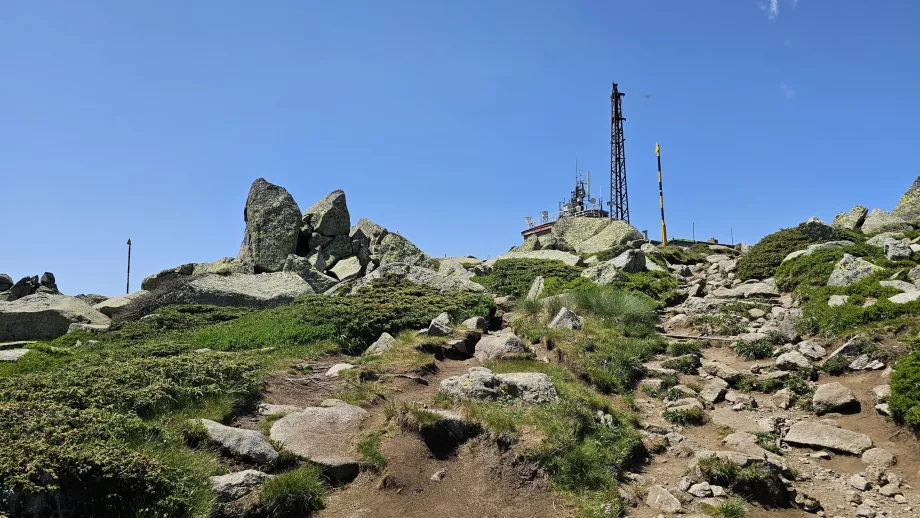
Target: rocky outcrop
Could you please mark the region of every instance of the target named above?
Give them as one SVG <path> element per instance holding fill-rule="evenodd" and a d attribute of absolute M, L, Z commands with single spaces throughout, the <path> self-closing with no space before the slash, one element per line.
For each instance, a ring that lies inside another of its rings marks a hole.
<path fill-rule="evenodd" d="M 12 279 L 9 275 L 5 274 L 0 274 L 0 292 L 4 292 L 9 290 L 14 284 Z"/>
<path fill-rule="evenodd" d="M 183 303 L 226 306 L 271 307 L 289 303 L 299 296 L 314 293 L 313 289 L 299 276 L 289 272 L 277 272 L 257 275 L 205 275 L 197 278 L 182 287 L 177 294 L 177 300 Z"/>
<path fill-rule="evenodd" d="M 609 285 L 622 279 L 623 275 L 611 261 L 608 261 L 586 268 L 582 271 L 581 276 L 586 278 L 598 285 L 603 286 Z"/>
<path fill-rule="evenodd" d="M 580 253 L 597 253 L 611 248 L 616 245 L 625 244 L 630 241 L 644 239 L 643 235 L 634 227 L 623 221 L 598 218 L 573 217 L 559 219 L 553 226 L 552 231 L 555 247 Z"/>
<path fill-rule="evenodd" d="M 912 224 L 920 224 L 920 177 L 918 177 L 908 189 L 899 201 L 892 213 L 895 216 L 903 220 Z"/>
<path fill-rule="evenodd" d="M 306 258 L 294 254 L 290 254 L 285 261 L 282 271 L 295 274 L 305 281 L 316 293 L 323 293 L 338 284 L 338 280 L 317 270 Z"/>
<path fill-rule="evenodd" d="M 432 270 L 403 263 L 391 263 L 382 266 L 350 285 L 338 288 L 336 292 L 347 293 L 352 293 L 370 284 L 375 280 L 387 275 L 403 278 L 414 283 L 429 286 L 443 292 L 465 291 L 472 292 L 485 292 L 486 290 L 483 286 L 466 280 L 454 278 L 442 275 Z"/>
<path fill-rule="evenodd" d="M 381 266 L 394 263 L 401 263 L 434 270 L 434 264 L 428 255 L 401 235 L 397 233 L 389 233 L 381 239 L 376 251 L 380 267 Z"/>
<path fill-rule="evenodd" d="M 843 258 L 835 265 L 828 281 L 828 286 L 848 286 L 856 283 L 870 276 L 874 273 L 881 270 L 882 268 L 861 258 L 853 256 L 849 254 L 844 254 Z"/>
<path fill-rule="evenodd" d="M 241 261 L 252 264 L 257 273 L 280 271 L 288 254 L 296 252 L 300 231 L 300 210 L 293 198 L 284 188 L 270 183 L 259 177 L 252 184 L 244 209 L 245 233 L 238 257 Z"/>
<path fill-rule="evenodd" d="M 861 228 L 862 231 L 867 234 L 875 234 L 885 232 L 899 232 L 908 231 L 912 229 L 911 225 L 901 218 L 881 209 L 876 208 L 872 210 L 866 218 Z"/>
<path fill-rule="evenodd" d="M 832 241 L 809 245 L 807 248 L 789 253 L 782 261 L 785 262 L 801 256 L 807 256 L 813 254 L 815 251 L 830 248 L 840 248 L 854 245 L 853 241 L 842 240 L 837 241 Z"/>
<path fill-rule="evenodd" d="M 92 308 L 88 303 L 76 298 L 54 293 L 37 293 L 9 302 L 0 301 L 0 341 L 8 341 L 34 339 L 51 339 L 67 333 L 71 324 L 80 323 L 106 325 L 110 323 L 109 317 Z"/>
<path fill-rule="evenodd" d="M 861 227 L 868 213 L 868 208 L 856 204 L 849 212 L 841 212 L 836 215 L 832 223 L 832 227 L 839 229 L 844 229 L 853 230 Z"/>
<path fill-rule="evenodd" d="M 617 269 L 627 273 L 638 273 L 646 270 L 646 259 L 645 254 L 640 250 L 632 249 L 626 251 L 608 262 Z"/>
<path fill-rule="evenodd" d="M 352 450 L 352 444 L 361 424 L 368 414 L 364 409 L 335 399 L 324 400 L 319 407 L 308 407 L 299 412 L 289 414 L 276 421 L 271 427 L 270 438 L 282 445 L 285 449 L 322 467 L 325 473 L 333 479 L 341 481 L 349 481 L 357 475 L 359 466 L 356 456 Z"/>

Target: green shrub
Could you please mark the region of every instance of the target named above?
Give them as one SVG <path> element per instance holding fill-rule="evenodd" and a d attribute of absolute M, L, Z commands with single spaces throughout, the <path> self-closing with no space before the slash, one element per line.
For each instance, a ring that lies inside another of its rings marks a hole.
<path fill-rule="evenodd" d="M 707 504 L 705 503 L 701 504 L 701 508 L 706 514 L 715 518 L 745 518 L 747 505 L 744 500 L 736 497 L 733 497 L 716 505 Z"/>
<path fill-rule="evenodd" d="M 362 464 L 369 467 L 375 471 L 380 472 L 386 469 L 388 462 L 386 458 L 380 450 L 380 444 L 382 439 L 383 433 L 379 431 L 374 433 L 369 434 L 360 440 L 356 445 L 356 450 L 360 455 Z"/>
<path fill-rule="evenodd" d="M 684 374 L 695 374 L 697 371 L 697 367 L 699 364 L 699 360 L 695 359 L 692 354 L 682 356 L 669 359 L 662 362 L 662 367 L 675 370 Z"/>
<path fill-rule="evenodd" d="M 504 296 L 512 296 L 516 298 L 526 296 L 534 279 L 541 275 L 544 279 L 557 278 L 562 282 L 568 282 L 579 278 L 583 269 L 579 267 L 570 266 L 559 260 L 525 259 L 503 259 L 496 261 L 488 275 L 471 277 L 471 280 L 480 284 L 493 293 Z"/>
<path fill-rule="evenodd" d="M 752 341 L 742 340 L 734 344 L 734 352 L 741 358 L 747 360 L 752 360 L 768 358 L 773 354 L 773 345 L 769 339 L 761 339 Z"/>
<path fill-rule="evenodd" d="M 842 355 L 837 355 L 827 360 L 820 366 L 820 370 L 832 376 L 839 376 L 845 374 L 851 361 Z"/>
<path fill-rule="evenodd" d="M 280 518 L 298 518 L 311 516 L 314 512 L 324 508 L 323 498 L 326 488 L 321 478 L 320 470 L 312 466 L 305 466 L 294 470 L 279 474 L 266 481 L 259 489 L 259 501 L 261 505 L 267 512 L 269 516 Z"/>
<path fill-rule="evenodd" d="M 776 269 L 789 253 L 805 248 L 810 244 L 834 240 L 837 234 L 833 232 L 823 234 L 812 232 L 807 224 L 803 223 L 798 226 L 781 230 L 763 238 L 739 259 L 736 273 L 739 280 L 758 279 L 765 279 L 773 276 Z"/>
<path fill-rule="evenodd" d="M 678 291 L 678 286 L 676 278 L 668 272 L 660 271 L 648 271 L 629 274 L 625 273 L 623 279 L 613 284 L 618 288 L 644 294 L 656 301 L 659 307 L 666 307 L 680 303 L 684 298 Z"/>
<path fill-rule="evenodd" d="M 699 470 L 705 480 L 711 484 L 719 485 L 731 489 L 734 493 L 754 500 L 766 505 L 788 505 L 789 495 L 783 482 L 780 468 L 768 462 L 758 461 L 742 467 L 713 455 L 699 460 L 698 465 Z"/>
<path fill-rule="evenodd" d="M 663 412 L 663 418 L 669 423 L 677 425 L 702 425 L 705 421 L 705 414 L 702 408 L 695 406 L 689 409 L 668 409 Z"/>
<path fill-rule="evenodd" d="M 659 251 L 664 259 L 671 264 L 681 264 L 686 265 L 699 263 L 705 260 L 705 257 L 711 254 L 711 251 L 707 248 L 702 249 L 698 248 L 697 249 L 672 245 L 658 247 Z"/>
<path fill-rule="evenodd" d="M 667 347 L 667 354 L 671 356 L 682 356 L 688 354 L 695 354 L 700 355 L 703 347 L 708 344 L 701 341 L 689 341 L 685 342 L 670 342 Z"/>
<path fill-rule="evenodd" d="M 61 513 L 74 516 L 130 516 L 145 510 L 152 515 L 168 516 L 183 515 L 189 511 L 190 502 L 181 497 L 181 493 L 191 493 L 193 488 L 180 472 L 176 472 L 152 457 L 128 447 L 128 441 L 156 438 L 158 432 L 137 418 L 100 409 L 76 409 L 48 401 L 0 402 L 0 489 L 23 495 L 23 500 L 6 503 L 13 515 L 28 515 L 27 507 L 49 505 L 56 500 Z"/>
<path fill-rule="evenodd" d="M 776 268 L 775 279 L 779 288 L 783 291 L 792 291 L 798 287 L 826 286 L 835 264 L 841 260 L 844 254 L 862 257 L 876 263 L 887 264 L 881 248 L 863 243 L 859 243 L 849 246 L 817 250 L 809 255 L 804 255 L 782 263 Z"/>
<path fill-rule="evenodd" d="M 613 392 L 622 393 L 631 390 L 635 385 L 645 374 L 645 368 L 642 364 L 662 349 L 662 343 L 658 340 L 635 338 L 609 337 L 594 340 L 583 344 L 583 349 L 578 364 L 579 370 L 585 373 L 592 383 L 604 392 Z"/>
<path fill-rule="evenodd" d="M 915 350 L 899 359 L 895 363 L 891 378 L 891 394 L 888 399 L 888 403 L 893 418 L 898 422 L 906 425 L 920 433 L 920 350 Z"/>
<path fill-rule="evenodd" d="M 429 321 L 442 312 L 449 312 L 455 322 L 473 316 L 486 316 L 494 312 L 494 304 L 487 295 L 472 293 L 443 293 L 433 288 L 388 276 L 353 294 L 345 296 L 307 295 L 290 304 L 246 315 L 232 321 L 199 329 L 192 337 L 192 343 L 199 347 L 207 347 L 217 350 L 238 350 L 305 345 L 326 340 L 334 340 L 347 350 L 358 351 L 375 341 L 384 330 L 393 334 L 404 329 L 417 329 L 428 325 Z"/>
<path fill-rule="evenodd" d="M 543 290 L 541 296 L 546 297 L 566 293 L 588 291 L 593 289 L 597 286 L 587 278 L 579 276 L 577 278 L 567 281 L 557 277 L 545 279 Z"/>

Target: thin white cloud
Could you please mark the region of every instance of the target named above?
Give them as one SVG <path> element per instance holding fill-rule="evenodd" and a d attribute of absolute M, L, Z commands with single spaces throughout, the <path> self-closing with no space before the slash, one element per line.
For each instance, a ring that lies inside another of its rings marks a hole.
<path fill-rule="evenodd" d="M 793 99 L 795 95 L 795 90 L 788 86 L 785 82 L 781 82 L 779 87 L 785 98 L 788 101 Z"/>
<path fill-rule="evenodd" d="M 769 0 L 769 3 L 759 2 L 758 7 L 763 11 L 767 13 L 770 20 L 775 20 L 779 17 L 780 11 L 780 0 Z M 797 7 L 799 0 L 787 0 L 793 9 Z"/>

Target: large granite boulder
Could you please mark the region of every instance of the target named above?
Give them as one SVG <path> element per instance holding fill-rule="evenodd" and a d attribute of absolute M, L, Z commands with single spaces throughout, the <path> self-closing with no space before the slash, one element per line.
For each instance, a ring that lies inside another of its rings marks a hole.
<path fill-rule="evenodd" d="M 252 264 L 256 272 L 276 272 L 281 270 L 288 254 L 295 253 L 300 233 L 301 219 L 300 210 L 293 198 L 284 188 L 272 184 L 259 177 L 251 186 L 244 210 L 244 217 L 246 228 L 238 257 L 242 261 Z"/>
<path fill-rule="evenodd" d="M 351 405 L 339 400 L 332 399 L 323 401 L 319 407 L 307 407 L 302 411 L 289 414 L 276 421 L 271 427 L 270 438 L 277 442 L 287 450 L 322 467 L 327 475 L 338 481 L 349 481 L 358 474 L 359 462 L 352 448 L 352 442 L 368 412 L 357 406 Z"/>
<path fill-rule="evenodd" d="M 350 285 L 341 284 L 333 289 L 341 293 L 352 293 L 370 284 L 374 281 L 388 275 L 399 277 L 414 283 L 429 286 L 444 292 L 464 291 L 475 292 L 485 292 L 486 290 L 483 286 L 467 280 L 443 275 L 429 269 L 402 263 L 391 263 L 381 266 Z"/>
<path fill-rule="evenodd" d="M 302 232 L 315 232 L 322 235 L 331 237 L 349 234 L 351 224 L 344 191 L 340 190 L 335 190 L 314 204 L 303 213 L 302 220 Z"/>
<path fill-rule="evenodd" d="M 597 253 L 608 249 L 616 245 L 624 244 L 630 241 L 640 240 L 645 237 L 634 227 L 624 221 L 601 218 L 572 217 L 559 219 L 553 226 L 552 233 L 557 247 L 581 253 Z"/>
<path fill-rule="evenodd" d="M 353 241 L 358 240 L 366 241 L 366 247 L 371 250 L 381 243 L 383 239 L 388 233 L 387 229 L 365 218 L 361 218 L 351 230 L 349 234 Z"/>
<path fill-rule="evenodd" d="M 920 224 L 920 177 L 918 177 L 904 194 L 891 214 L 913 224 Z"/>
<path fill-rule="evenodd" d="M 380 241 L 376 248 L 376 253 L 378 261 L 381 266 L 393 263 L 402 263 L 429 269 L 434 269 L 435 265 L 429 256 L 403 236 L 397 233 L 387 233 Z"/>
<path fill-rule="evenodd" d="M 877 208 L 872 210 L 866 218 L 861 228 L 864 233 L 869 234 L 875 234 L 883 232 L 897 232 L 910 231 L 913 227 L 903 219 L 886 211 Z"/>
<path fill-rule="evenodd" d="M 151 275 L 143 279 L 141 286 L 142 290 L 151 291 L 167 282 L 192 275 L 196 266 L 196 263 L 188 263 L 172 268 L 166 269 Z"/>
<path fill-rule="evenodd" d="M 554 384 L 549 376 L 543 373 L 525 372 L 500 374 L 496 375 L 489 369 L 482 367 L 473 367 L 465 374 L 444 379 L 440 384 L 440 391 L 453 397 L 466 399 L 487 400 L 494 400 L 500 398 L 509 398 L 516 399 L 529 404 L 543 404 L 558 401 L 558 395 Z"/>
<path fill-rule="evenodd" d="M 59 294 L 47 293 L 37 293 L 10 302 L 0 301 L 0 342 L 6 341 L 51 339 L 67 333 L 71 324 L 76 323 L 103 325 L 110 324 L 110 319 L 80 299 Z"/>
<path fill-rule="evenodd" d="M 830 248 L 840 248 L 854 245 L 853 241 L 842 240 L 837 241 L 831 241 L 809 245 L 808 245 L 806 249 L 798 250 L 790 253 L 782 260 L 785 262 L 801 256 L 807 256 L 813 254 L 815 251 Z"/>
<path fill-rule="evenodd" d="M 849 254 L 844 254 L 843 258 L 835 265 L 828 281 L 828 286 L 848 286 L 856 283 L 870 276 L 876 272 L 882 270 L 882 268 L 861 258 L 853 256 Z"/>
<path fill-rule="evenodd" d="M 299 296 L 314 293 L 310 285 L 299 276 L 290 272 L 278 272 L 255 275 L 236 274 L 228 275 L 204 275 L 193 280 L 179 290 L 177 296 L 178 301 L 189 304 L 203 304 L 221 306 L 271 307 L 289 303 Z"/>
<path fill-rule="evenodd" d="M 841 229 L 853 230 L 861 227 L 868 213 L 868 208 L 859 205 L 856 205 L 847 212 L 841 212 L 836 215 L 832 223 L 832 228 Z"/>
<path fill-rule="evenodd" d="M 511 357 L 518 357 L 527 354 L 528 350 L 521 339 L 510 330 L 485 336 L 476 344 L 475 353 L 474 355 L 481 364 L 491 360 L 496 360 Z"/>
<path fill-rule="evenodd" d="M 792 425 L 784 438 L 785 442 L 819 448 L 825 448 L 860 455 L 873 446 L 872 438 L 864 434 L 813 421 L 799 421 Z"/>
<path fill-rule="evenodd" d="M 0 274 L 0 293 L 9 290 L 14 284 L 12 279 L 9 275 L 5 274 Z"/>
<path fill-rule="evenodd" d="M 5 295 L 7 296 L 5 300 L 9 302 L 34 294 L 40 285 L 38 276 L 30 276 L 28 277 L 24 277 L 11 286 Z"/>
<path fill-rule="evenodd" d="M 850 389 L 838 382 L 833 382 L 818 386 L 812 398 L 812 409 L 816 414 L 821 415 L 830 412 L 834 412 L 847 413 L 853 411 L 859 412 L 859 401 Z"/>
<path fill-rule="evenodd" d="M 325 244 L 320 246 L 311 252 L 307 258 L 309 263 L 318 271 L 327 271 L 334 267 L 337 262 L 342 259 L 351 256 L 353 252 L 351 239 L 346 235 L 339 235 L 330 240 Z"/>

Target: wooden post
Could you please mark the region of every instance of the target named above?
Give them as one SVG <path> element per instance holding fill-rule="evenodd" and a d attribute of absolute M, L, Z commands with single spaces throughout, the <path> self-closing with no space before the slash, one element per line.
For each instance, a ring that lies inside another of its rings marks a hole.
<path fill-rule="evenodd" d="M 660 147 L 657 142 L 655 150 L 657 156 L 658 172 L 659 194 L 660 198 L 661 222 L 662 246 L 667 246 L 667 235 L 663 202 L 663 197 L 662 174 L 661 168 Z"/>
<path fill-rule="evenodd" d="M 130 272 L 131 250 L 131 241 L 130 237 L 127 241 L 128 251 L 127 275 L 126 290 L 126 294 L 130 293 Z"/>

